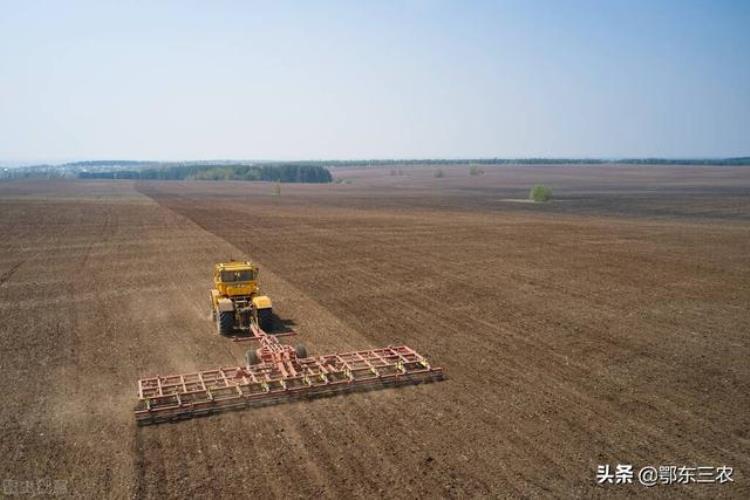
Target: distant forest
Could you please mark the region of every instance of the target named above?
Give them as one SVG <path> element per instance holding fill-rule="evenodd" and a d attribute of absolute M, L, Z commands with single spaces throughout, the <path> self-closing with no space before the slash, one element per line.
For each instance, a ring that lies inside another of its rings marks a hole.
<path fill-rule="evenodd" d="M 324 165 L 330 167 L 384 166 L 395 165 L 551 165 L 584 164 L 598 165 L 609 164 L 675 165 L 706 165 L 729 166 L 750 166 L 750 157 L 735 157 L 731 158 L 692 158 L 680 159 L 646 158 L 604 159 L 590 158 L 492 158 L 470 159 L 420 159 L 400 160 L 396 159 L 390 160 L 344 160 L 313 162 L 308 163 Z"/>
<path fill-rule="evenodd" d="M 84 179 L 128 179 L 151 180 L 232 180 L 255 181 L 275 181 L 287 183 L 332 183 L 331 173 L 325 168 L 319 165 L 286 163 L 277 165 L 202 165 L 198 164 L 170 166 L 133 170 L 95 171 L 94 172 L 82 171 L 78 173 L 78 177 Z"/>
<path fill-rule="evenodd" d="M 48 179 L 72 178 L 95 179 L 211 180 L 277 181 L 287 183 L 332 183 L 331 168 L 360 167 L 430 166 L 453 165 L 481 166 L 504 165 L 563 165 L 570 164 L 593 165 L 622 164 L 629 165 L 694 165 L 717 166 L 750 166 L 750 157 L 732 157 L 728 158 L 634 158 L 612 159 L 590 158 L 509 158 L 449 159 L 394 159 L 306 161 L 263 161 L 217 160 L 172 162 L 120 160 L 79 161 L 62 164 L 45 164 L 0 168 L 0 180 L 39 178 Z"/>
<path fill-rule="evenodd" d="M 591 158 L 533 158 L 483 158 L 473 159 L 469 158 L 457 159 L 406 159 L 320 160 L 285 162 L 242 162 L 226 160 L 180 162 L 170 162 L 111 160 L 84 161 L 67 163 L 60 167 L 74 168 L 101 169 L 105 167 L 140 169 L 147 168 L 160 170 L 174 168 L 207 168 L 253 166 L 262 168 L 269 167 L 354 167 L 404 165 L 519 165 L 612 164 L 673 165 L 708 165 L 731 166 L 750 166 L 750 157 L 708 158 L 629 158 L 613 159 Z"/>

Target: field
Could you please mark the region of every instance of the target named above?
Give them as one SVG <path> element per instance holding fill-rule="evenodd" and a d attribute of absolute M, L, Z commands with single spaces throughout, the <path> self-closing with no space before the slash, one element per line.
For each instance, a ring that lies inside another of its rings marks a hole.
<path fill-rule="evenodd" d="M 590 496 L 647 492 L 676 497 L 750 497 L 750 168 L 614 166 L 486 166 L 484 175 L 470 176 L 467 167 L 446 167 L 440 179 L 431 167 L 334 170 L 338 185 L 284 185 L 277 196 L 269 183 L 146 181 L 19 181 L 0 183 L 0 366 L 4 395 L 0 413 L 0 476 L 6 488 L 20 488 L 37 481 L 55 481 L 71 495 L 162 498 L 191 496 L 376 497 Z M 406 343 L 445 369 L 447 380 L 438 383 L 368 392 L 229 413 L 172 424 L 137 428 L 132 415 L 136 380 L 142 376 L 240 364 L 246 347 L 218 337 L 209 318 L 208 293 L 212 263 L 232 257 L 255 260 L 280 320 L 295 329 L 312 354 Z M 734 466 L 734 483 L 681 486 L 595 485 L 596 465 L 617 464 Z M 556 199 L 546 205 L 520 202 L 537 181 L 551 186 Z"/>

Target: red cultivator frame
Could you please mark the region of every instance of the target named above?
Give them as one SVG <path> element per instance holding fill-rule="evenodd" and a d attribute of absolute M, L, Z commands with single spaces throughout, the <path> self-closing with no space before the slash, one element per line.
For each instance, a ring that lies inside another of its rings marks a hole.
<path fill-rule="evenodd" d="M 134 413 L 139 424 L 150 424 L 214 413 L 225 410 L 259 406 L 338 392 L 441 380 L 443 376 L 442 369 L 433 367 L 419 354 L 407 346 L 392 346 L 377 349 L 310 357 L 279 341 L 253 325 L 253 338 L 261 344 L 257 350 L 248 352 L 247 366 L 225 368 L 182 374 L 146 378 L 138 381 L 138 404 Z"/>

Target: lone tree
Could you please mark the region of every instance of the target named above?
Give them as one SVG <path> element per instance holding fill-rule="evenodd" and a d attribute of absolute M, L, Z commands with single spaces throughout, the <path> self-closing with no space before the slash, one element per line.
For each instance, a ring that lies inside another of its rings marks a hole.
<path fill-rule="evenodd" d="M 437 178 L 441 178 L 445 176 L 444 171 L 441 169 L 437 169 L 434 174 L 434 177 Z"/>
<path fill-rule="evenodd" d="M 532 187 L 530 191 L 529 197 L 532 201 L 537 202 L 545 202 L 549 201 L 552 197 L 552 192 L 550 188 L 544 185 L 538 184 Z"/>

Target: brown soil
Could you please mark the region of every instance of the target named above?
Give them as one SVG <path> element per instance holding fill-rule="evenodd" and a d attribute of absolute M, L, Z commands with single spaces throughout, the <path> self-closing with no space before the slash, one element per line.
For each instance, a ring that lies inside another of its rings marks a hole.
<path fill-rule="evenodd" d="M 553 184 L 558 202 L 542 206 L 499 201 L 518 197 L 522 186 L 560 173 L 553 169 L 511 174 L 501 169 L 476 179 L 460 168 L 447 168 L 445 179 L 434 179 L 429 169 L 410 169 L 401 177 L 382 170 L 336 172 L 353 183 L 322 186 L 283 186 L 279 197 L 264 183 L 17 182 L 0 184 L 0 374 L 4 383 L 0 477 L 4 481 L 64 480 L 71 495 L 159 497 L 212 496 L 342 497 L 586 496 L 644 492 L 683 497 L 748 496 L 750 428 L 750 237 L 749 170 L 657 169 L 641 182 L 642 170 L 572 169 Z M 263 284 L 282 320 L 294 326 L 312 354 L 406 342 L 444 368 L 449 379 L 440 383 L 361 393 L 231 413 L 139 429 L 132 417 L 136 379 L 145 375 L 240 364 L 246 347 L 217 337 L 207 314 L 211 264 L 230 257 L 255 259 L 261 266 Z M 595 466 L 603 464 L 732 466 L 735 484 L 676 486 L 595 486 Z M 620 196 L 620 208 L 593 210 Z M 648 185 L 663 195 L 650 198 Z"/>

